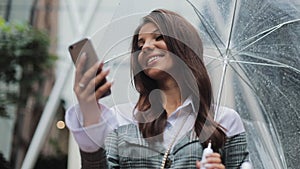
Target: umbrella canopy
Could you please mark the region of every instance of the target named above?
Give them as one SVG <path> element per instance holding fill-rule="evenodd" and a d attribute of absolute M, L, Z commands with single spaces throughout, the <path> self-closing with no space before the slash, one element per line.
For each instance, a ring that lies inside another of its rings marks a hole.
<path fill-rule="evenodd" d="M 128 70 L 130 43 L 133 32 L 139 22 L 141 17 L 149 13 L 154 8 L 164 8 L 174 10 L 183 15 L 197 27 L 203 40 L 205 61 L 211 77 L 215 93 L 215 100 L 217 107 L 225 105 L 234 108 L 241 116 L 245 125 L 249 144 L 250 156 L 255 168 L 297 168 L 300 163 L 297 157 L 299 153 L 300 146 L 298 143 L 300 139 L 300 108 L 299 104 L 300 96 L 300 10 L 299 6 L 291 1 L 275 0 L 195 0 L 179 1 L 175 4 L 165 1 L 159 1 L 143 2 L 133 0 L 129 1 L 120 1 L 119 5 L 111 22 L 100 29 L 92 37 L 98 53 L 112 68 L 111 78 L 115 81 L 111 97 L 105 98 L 106 103 L 112 105 L 118 103 L 135 101 L 137 95 L 131 84 Z M 124 86 L 127 82 L 128 86 L 125 93 Z M 218 110 L 214 117 L 218 120 Z M 119 93 L 124 93 L 123 98 Z"/>
<path fill-rule="evenodd" d="M 300 15 L 299 6 L 294 6 L 291 2 L 281 1 L 244 1 L 189 1 L 201 21 L 200 30 L 204 38 L 205 44 L 207 62 L 207 66 L 219 85 L 217 103 L 221 104 L 226 101 L 228 97 L 232 97 L 231 102 L 242 117 L 248 133 L 248 138 L 252 155 L 251 156 L 255 168 L 296 168 L 299 164 L 297 157 L 300 148 L 298 143 L 300 139 L 299 130 L 300 107 L 298 101 L 300 98 L 300 59 L 299 55 L 300 49 Z"/>

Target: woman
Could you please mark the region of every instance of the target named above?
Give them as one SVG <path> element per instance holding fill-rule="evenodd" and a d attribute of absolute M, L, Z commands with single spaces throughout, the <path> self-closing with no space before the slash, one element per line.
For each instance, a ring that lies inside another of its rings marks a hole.
<path fill-rule="evenodd" d="M 95 65 L 85 73 L 81 73 L 86 57 L 82 57 L 77 66 L 74 89 L 80 104 L 70 108 L 67 113 L 66 118 L 67 125 L 73 133 L 81 150 L 82 168 L 193 168 L 203 166 L 207 168 L 239 168 L 243 162 L 248 160 L 248 155 L 245 131 L 239 115 L 233 110 L 223 107 L 219 109 L 221 116 L 218 124 L 212 117 L 214 110 L 211 84 L 203 60 L 202 42 L 195 29 L 191 24 L 178 14 L 167 10 L 158 9 L 153 11 L 143 19 L 142 23 L 135 31 L 132 42 L 131 68 L 135 86 L 140 95 L 132 111 L 130 104 L 113 106 L 110 110 L 97 101 L 111 86 L 113 82 L 107 82 L 94 92 L 94 84 L 98 84 L 109 74 L 109 70 L 102 71 L 95 77 L 93 76 L 99 68 L 102 69 L 103 63 Z M 204 148 L 210 143 L 214 151 L 207 156 L 205 161 L 200 162 Z"/>

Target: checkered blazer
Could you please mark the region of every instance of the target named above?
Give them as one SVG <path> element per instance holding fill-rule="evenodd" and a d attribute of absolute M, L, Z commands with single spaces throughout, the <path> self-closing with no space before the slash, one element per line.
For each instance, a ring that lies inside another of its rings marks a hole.
<path fill-rule="evenodd" d="M 160 168 L 164 154 L 166 150 L 160 143 L 154 144 L 149 144 L 145 139 L 141 137 L 141 134 L 137 126 L 133 124 L 130 124 L 121 126 L 115 130 L 106 138 L 105 149 L 100 148 L 97 152 L 91 153 L 80 151 L 81 155 L 83 169 L 121 168 L 132 168 L 136 169 L 139 168 L 143 169 L 148 168 Z M 200 144 L 195 132 L 192 130 L 179 140 L 170 153 L 166 164 L 166 168 L 195 168 L 196 160 L 201 160 L 203 147 Z M 227 169 L 238 169 L 243 162 L 248 160 L 248 154 L 246 138 L 246 133 L 241 133 L 227 139 L 225 146 L 218 152 L 222 155 L 222 160 Z"/>

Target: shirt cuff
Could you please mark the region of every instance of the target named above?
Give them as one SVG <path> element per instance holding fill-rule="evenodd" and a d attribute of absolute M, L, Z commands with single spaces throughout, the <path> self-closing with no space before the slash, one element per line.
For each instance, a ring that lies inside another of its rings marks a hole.
<path fill-rule="evenodd" d="M 72 133 L 80 149 L 85 152 L 93 152 L 98 151 L 100 147 L 104 148 L 104 141 L 107 135 L 116 128 L 118 127 L 117 119 L 116 119 L 114 114 L 110 109 L 105 106 L 101 104 L 100 103 L 101 110 L 102 108 L 102 113 L 99 119 L 99 123 L 85 127 L 83 127 L 83 117 L 82 113 L 78 104 L 69 108 L 66 112 L 65 118 L 66 124 L 69 129 Z"/>

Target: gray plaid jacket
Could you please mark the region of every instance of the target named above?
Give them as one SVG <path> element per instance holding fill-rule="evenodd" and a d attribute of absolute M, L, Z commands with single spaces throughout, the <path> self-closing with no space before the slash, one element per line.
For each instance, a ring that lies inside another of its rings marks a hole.
<path fill-rule="evenodd" d="M 106 138 L 105 149 L 100 148 L 97 152 L 92 153 L 88 153 L 81 151 L 82 167 L 84 169 L 121 168 L 132 168 L 136 169 L 139 168 L 143 169 L 148 168 L 160 168 L 164 154 L 166 150 L 161 144 L 149 144 L 141 135 L 136 125 L 132 124 L 121 126 L 115 130 Z M 203 147 L 201 145 L 194 131 L 192 130 L 186 134 L 186 136 L 180 139 L 175 145 L 168 158 L 165 168 L 191 168 L 195 169 L 196 160 L 201 160 Z M 224 147 L 218 152 L 222 155 L 222 160 L 227 169 L 237 169 L 244 161 L 248 161 L 249 154 L 247 148 L 246 135 L 245 133 L 241 133 L 226 139 L 227 140 Z"/>

